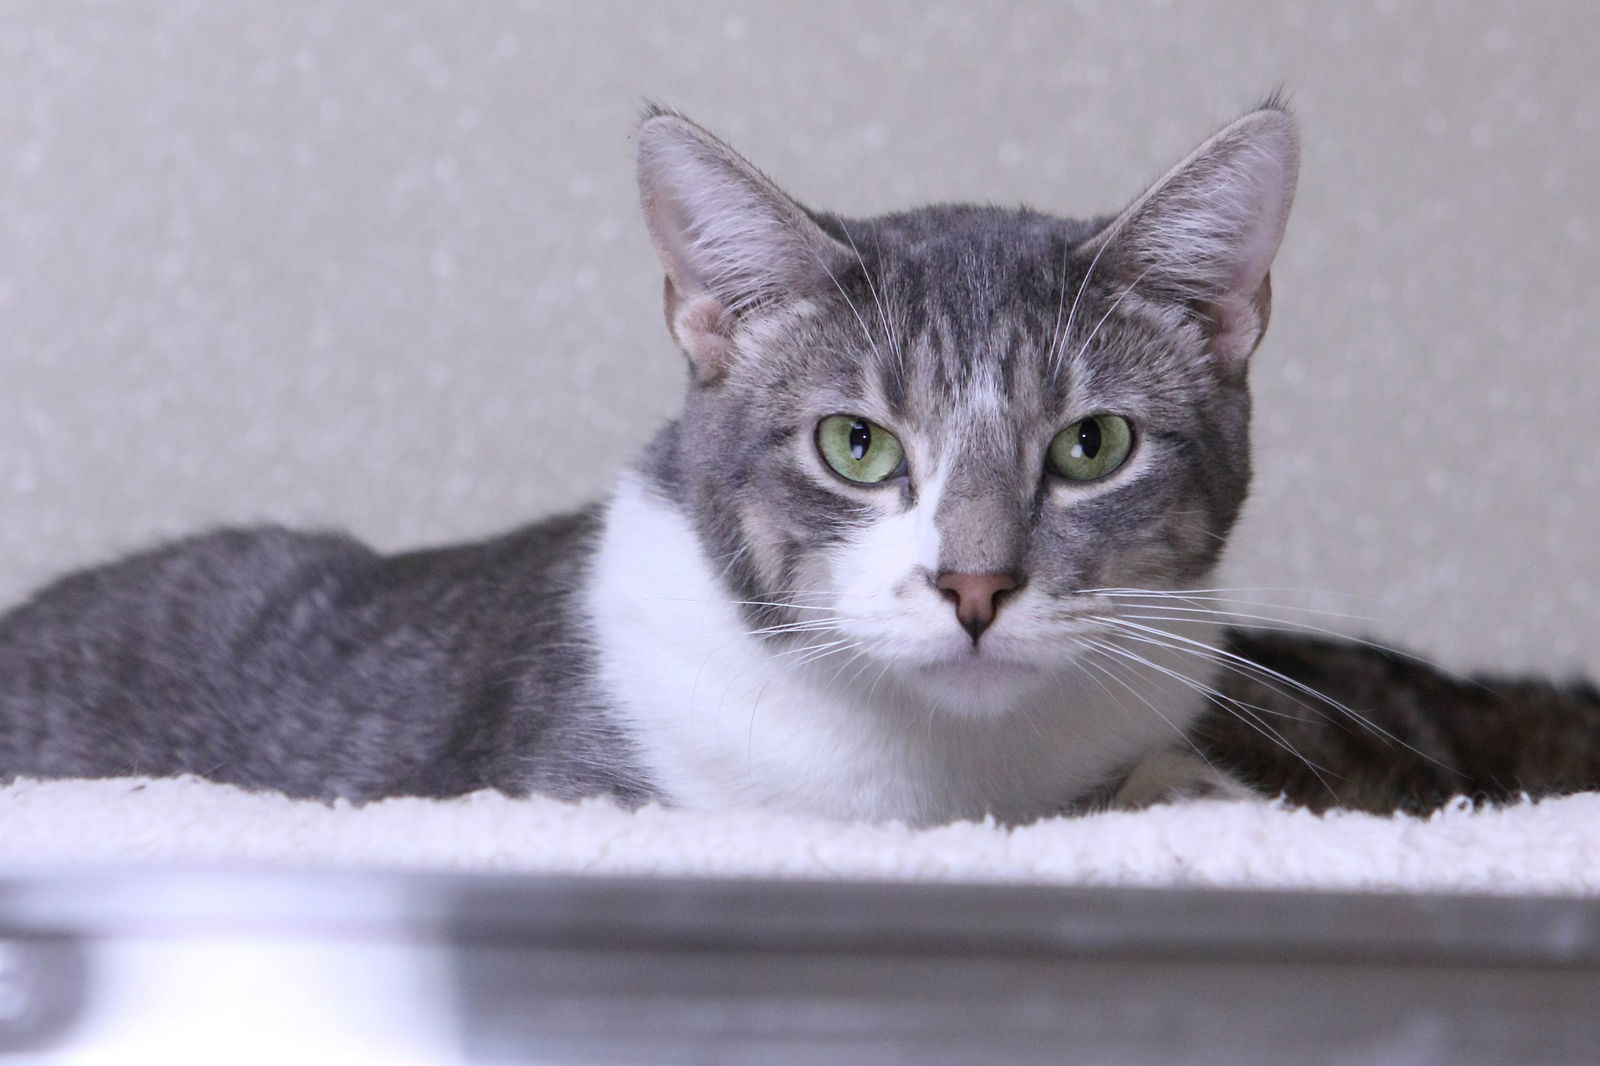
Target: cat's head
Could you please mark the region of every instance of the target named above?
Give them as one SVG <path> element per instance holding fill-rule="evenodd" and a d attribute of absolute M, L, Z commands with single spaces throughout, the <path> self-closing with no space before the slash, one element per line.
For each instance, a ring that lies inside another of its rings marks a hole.
<path fill-rule="evenodd" d="M 1044 683 L 1083 652 L 1108 604 L 1092 590 L 1192 586 L 1213 568 L 1246 494 L 1249 479 L 1247 362 L 1268 321 L 1270 263 L 1284 231 L 1299 159 L 1293 121 L 1272 104 L 1225 127 L 1117 216 L 1082 222 L 998 207 L 937 206 L 856 221 L 808 211 L 720 140 L 675 113 L 651 112 L 638 132 L 639 181 L 647 224 L 666 273 L 666 324 L 691 365 L 691 381 L 682 415 L 647 460 L 651 475 L 689 517 L 753 631 L 776 644 L 808 643 L 826 668 L 848 662 L 939 693 L 942 703 L 971 714 L 1006 705 L 1015 690 Z"/>

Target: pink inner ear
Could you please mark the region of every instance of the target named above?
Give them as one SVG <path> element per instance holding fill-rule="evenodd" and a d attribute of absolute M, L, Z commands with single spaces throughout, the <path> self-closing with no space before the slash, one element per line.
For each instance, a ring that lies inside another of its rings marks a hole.
<path fill-rule="evenodd" d="M 1281 116 L 1261 118 L 1253 115 L 1220 134 L 1156 186 L 1125 238 L 1143 253 L 1139 256 L 1176 292 L 1188 292 L 1206 318 L 1211 353 L 1225 367 L 1240 370 L 1261 339 L 1270 313 L 1269 271 L 1284 231 L 1297 172 L 1297 154 L 1292 131 Z"/>
<path fill-rule="evenodd" d="M 666 304 L 669 329 L 678 345 L 689 357 L 698 381 L 708 383 L 718 380 L 725 374 L 731 359 L 731 321 L 720 301 L 704 293 L 686 298 L 680 297 L 668 278 Z"/>
<path fill-rule="evenodd" d="M 1241 369 L 1260 341 L 1266 324 L 1260 301 L 1255 298 L 1231 294 L 1214 302 L 1208 310 L 1213 326 L 1210 345 L 1215 357 L 1230 369 Z"/>
<path fill-rule="evenodd" d="M 1277 153 L 1257 152 L 1252 159 L 1254 166 L 1236 179 L 1244 188 L 1241 203 L 1242 210 L 1237 222 L 1238 232 L 1233 248 L 1234 268 L 1228 283 L 1228 291 L 1247 301 L 1254 301 L 1267 276 L 1283 235 L 1295 180 L 1289 158 Z"/>
<path fill-rule="evenodd" d="M 1288 157 L 1263 152 L 1255 158 L 1256 168 L 1238 179 L 1246 190 L 1241 199 L 1243 210 L 1231 251 L 1233 260 L 1222 295 L 1214 302 L 1213 319 L 1215 330 L 1212 341 L 1214 354 L 1229 368 L 1240 369 L 1261 341 L 1269 318 L 1271 298 L 1269 272 L 1283 235 L 1294 180 Z"/>

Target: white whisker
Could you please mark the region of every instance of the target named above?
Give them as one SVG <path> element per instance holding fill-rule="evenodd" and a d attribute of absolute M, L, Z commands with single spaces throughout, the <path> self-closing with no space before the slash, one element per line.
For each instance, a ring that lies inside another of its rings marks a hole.
<path fill-rule="evenodd" d="M 1447 765 L 1409 744 L 1350 707 L 1287 675 L 1225 649 L 1212 647 L 1196 640 L 1165 630 L 1119 619 L 1109 619 L 1110 624 L 1120 629 L 1129 629 L 1167 641 L 1175 641 L 1182 645 L 1191 647 L 1216 661 L 1230 661 L 1282 683 L 1334 708 L 1378 735 L 1382 736 L 1424 759 L 1446 769 L 1450 769 Z M 1178 650 L 1178 644 L 1168 643 L 1168 647 Z"/>
<path fill-rule="evenodd" d="M 1123 301 L 1153 268 L 1155 264 L 1148 266 L 1120 293 L 1095 326 L 1073 357 L 1073 361 L 1077 362 L 1085 354 L 1105 323 Z"/>
<path fill-rule="evenodd" d="M 1059 372 L 1059 360 L 1067 339 L 1070 335 L 1081 301 L 1096 267 L 1101 257 L 1114 241 L 1117 234 L 1113 233 L 1108 235 L 1094 255 L 1075 294 L 1071 309 L 1067 317 L 1065 329 L 1055 336 L 1051 354 L 1052 371 Z M 1065 268 L 1065 256 L 1064 255 L 1063 272 Z M 1060 309 L 1058 305 L 1058 326 Z"/>
<path fill-rule="evenodd" d="M 1197 693 L 1215 701 L 1256 732 L 1304 764 L 1330 794 L 1337 800 L 1337 794 L 1322 775 L 1327 768 L 1318 765 L 1294 747 L 1280 731 L 1259 716 L 1281 714 L 1232 697 L 1205 683 L 1164 666 L 1130 649 L 1122 647 L 1108 641 L 1100 644 L 1102 650 L 1123 656 L 1143 668 L 1152 669 L 1181 683 Z"/>
<path fill-rule="evenodd" d="M 1081 595 L 1102 595 L 1163 596 L 1201 600 L 1219 598 L 1265 606 L 1280 606 L 1285 609 L 1315 613 L 1327 613 L 1308 608 L 1293 607 L 1274 601 L 1255 601 L 1238 599 L 1237 594 L 1246 593 L 1269 594 L 1288 594 L 1311 597 L 1330 597 L 1377 604 L 1383 603 L 1373 598 L 1329 590 L 1298 587 L 1250 586 L 1221 586 L 1181 589 L 1161 589 L 1130 587 L 1089 588 L 1076 590 Z"/>
<path fill-rule="evenodd" d="M 1177 726 L 1154 702 L 1111 669 L 1112 660 L 1101 664 L 1106 670 L 1108 677 L 1126 689 L 1172 729 L 1195 753 L 1202 761 L 1211 766 L 1210 761 L 1184 730 Z M 1100 642 L 1091 642 L 1098 650 L 1105 652 L 1107 648 L 1099 646 Z"/>
<path fill-rule="evenodd" d="M 902 346 L 898 344 L 888 319 L 883 302 L 880 298 L 870 273 L 846 224 L 841 218 L 839 225 L 854 253 L 877 309 L 880 323 L 885 330 L 886 340 L 899 363 L 903 368 L 905 364 L 905 354 Z"/>

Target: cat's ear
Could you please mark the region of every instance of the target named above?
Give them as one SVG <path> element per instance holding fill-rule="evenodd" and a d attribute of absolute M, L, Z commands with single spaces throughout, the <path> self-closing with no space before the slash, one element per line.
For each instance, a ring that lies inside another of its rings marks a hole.
<path fill-rule="evenodd" d="M 716 381 L 726 370 L 733 355 L 732 340 L 740 318 L 813 293 L 841 268 L 846 250 L 823 231 L 799 205 L 726 144 L 679 115 L 652 110 L 638 131 L 637 167 L 641 201 L 649 233 L 666 274 L 665 308 L 668 327 L 702 382 Z"/>
<path fill-rule="evenodd" d="M 1269 268 L 1282 238 L 1294 195 L 1298 169 L 1298 140 L 1292 117 L 1279 105 L 1273 102 L 1225 127 L 1169 172 L 1086 245 L 1082 254 L 1103 255 L 1118 284 L 1180 302 L 1194 312 L 1206 331 L 1211 352 L 1224 368 L 1240 372 L 1262 337 L 1270 314 Z"/>

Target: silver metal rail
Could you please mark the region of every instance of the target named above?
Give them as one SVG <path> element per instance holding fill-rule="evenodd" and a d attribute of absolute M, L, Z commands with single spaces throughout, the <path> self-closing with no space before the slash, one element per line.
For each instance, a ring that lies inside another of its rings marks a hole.
<path fill-rule="evenodd" d="M 1382 1062 L 1386 1064 L 1593 1063 L 1600 1054 L 1600 902 L 1578 900 L 916 885 L 519 878 L 487 876 L 81 872 L 0 876 L 0 1054 L 21 1062 L 391 1063 L 442 1062 L 878 1064 Z"/>

